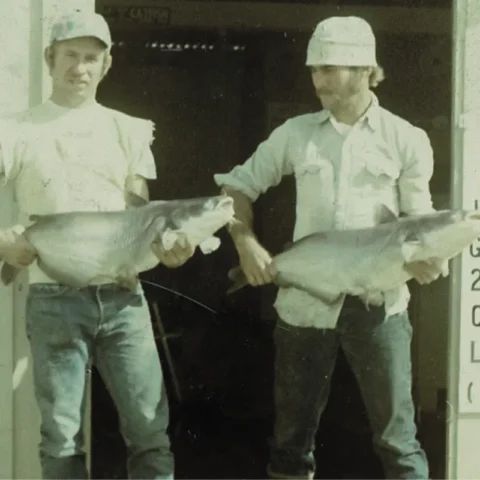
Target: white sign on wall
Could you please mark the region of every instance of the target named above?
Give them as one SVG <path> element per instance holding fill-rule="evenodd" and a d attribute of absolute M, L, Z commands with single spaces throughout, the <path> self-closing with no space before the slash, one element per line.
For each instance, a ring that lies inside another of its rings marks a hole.
<path fill-rule="evenodd" d="M 480 241 L 478 240 L 462 255 L 461 264 L 461 294 L 460 315 L 458 319 L 460 326 L 459 376 L 458 409 L 459 413 L 480 413 Z M 468 205 L 480 209 L 480 194 L 478 187 L 475 189 L 466 187 L 464 193 L 465 199 L 464 204 L 468 209 Z M 480 171 L 472 178 L 478 178 L 480 186 Z M 477 182 L 467 182 L 472 185 Z"/>
<path fill-rule="evenodd" d="M 476 240 L 462 256 L 461 263 L 459 318 L 460 334 L 458 393 L 458 413 L 480 413 L 480 239 Z M 458 183 L 457 201 L 461 199 L 461 207 L 466 208 L 480 209 L 480 149 L 477 140 L 480 129 L 480 110 L 476 110 L 475 99 L 469 102 L 470 110 L 460 114 L 457 124 L 461 138 L 462 148 L 462 162 L 457 163 L 461 168 L 461 177 Z M 478 34 L 478 43 L 480 39 L 480 32 L 477 28 L 466 30 L 467 48 L 473 39 L 472 34 Z M 471 67 L 469 63 L 464 66 L 464 75 Z M 470 77 L 466 75 L 465 81 L 472 81 Z M 464 100 L 468 98 L 463 91 Z"/>
<path fill-rule="evenodd" d="M 480 59 L 478 52 L 480 45 L 480 6 L 476 0 L 455 1 L 454 47 L 454 105 L 455 127 L 453 141 L 454 148 L 452 192 L 455 206 L 467 209 L 480 209 L 480 144 L 478 140 L 480 129 Z M 452 318 L 452 331 L 459 327 L 458 372 L 458 413 L 480 413 L 480 240 L 477 240 L 461 257 L 461 271 L 458 282 L 457 318 Z"/>
<path fill-rule="evenodd" d="M 451 280 L 451 310 L 449 344 L 449 417 L 447 421 L 448 437 L 446 478 L 457 479 L 480 479 L 480 463 L 478 459 L 478 446 L 480 442 L 480 243 L 478 239 L 454 264 Z M 454 119 L 452 161 L 452 186 L 453 206 L 466 209 L 480 208 L 480 54 L 480 2 L 476 0 L 454 0 L 453 5 L 453 43 L 454 47 L 453 80 L 453 115 Z"/>

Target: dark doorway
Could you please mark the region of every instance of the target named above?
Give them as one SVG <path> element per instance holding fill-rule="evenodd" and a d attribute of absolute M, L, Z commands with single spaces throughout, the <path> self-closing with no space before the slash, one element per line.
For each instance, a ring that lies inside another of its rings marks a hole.
<path fill-rule="evenodd" d="M 157 327 L 158 344 L 163 363 L 172 412 L 171 437 L 176 459 L 176 478 L 265 478 L 268 443 L 273 423 L 272 400 L 272 335 L 274 316 L 272 304 L 275 293 L 274 288 L 248 289 L 232 297 L 226 296 L 228 270 L 237 262 L 236 254 L 225 232 L 220 232 L 222 246 L 210 257 L 199 254 L 178 270 L 159 268 L 142 275 L 147 299 L 159 306 L 174 364 L 174 372 L 168 368 L 160 332 Z M 229 35 L 217 32 L 170 32 L 168 36 L 126 35 L 116 32 L 113 68 L 99 90 L 98 102 L 133 115 L 151 119 L 156 123 L 156 138 L 153 149 L 157 164 L 158 179 L 150 184 L 152 199 L 166 199 L 207 195 L 218 192 L 212 177 L 215 172 L 225 172 L 248 157 L 269 132 L 269 108 L 264 95 L 266 82 L 265 53 L 274 43 L 281 54 L 279 65 L 269 65 L 286 86 L 308 81 L 308 77 L 297 78 L 291 74 L 299 65 L 289 65 L 289 48 L 306 42 L 305 34 L 294 38 L 279 34 L 258 33 Z M 358 389 L 344 358 L 340 356 L 335 373 L 331 397 L 317 436 L 318 478 L 382 478 L 382 470 L 371 446 L 371 433 Z M 92 478 L 126 478 L 125 449 L 119 433 L 115 409 L 98 376 L 94 370 L 92 408 Z M 256 205 L 256 220 L 260 237 L 267 247 L 277 252 L 289 239 L 293 225 L 294 195 L 293 185 L 288 180 Z M 315 100 L 308 89 L 301 101 L 302 108 L 316 108 Z M 175 395 L 172 373 L 180 384 L 181 402 Z"/>

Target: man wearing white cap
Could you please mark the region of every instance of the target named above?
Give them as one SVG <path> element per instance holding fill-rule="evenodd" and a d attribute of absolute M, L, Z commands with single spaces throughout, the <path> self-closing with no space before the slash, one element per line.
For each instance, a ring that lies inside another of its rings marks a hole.
<path fill-rule="evenodd" d="M 279 184 L 284 175 L 295 175 L 297 198 L 294 240 L 320 230 L 366 227 L 378 224 L 378 208 L 385 205 L 397 214 L 421 214 L 433 211 L 429 186 L 433 165 L 432 148 L 425 132 L 382 108 L 371 89 L 383 80 L 383 70 L 377 65 L 374 35 L 368 23 L 359 17 L 333 17 L 319 22 L 308 44 L 306 64 L 310 69 L 315 91 L 324 108 L 317 113 L 294 117 L 275 129 L 244 164 L 234 167 L 229 173 L 215 175 L 216 184 L 235 198 L 236 222 L 229 227 L 243 270 L 251 285 L 261 285 L 272 282 L 274 273 L 270 254 L 262 247 L 252 230 L 252 203 L 269 188 Z M 315 437 L 320 419 L 328 400 L 331 377 L 338 349 L 342 348 L 360 386 L 373 431 L 374 446 L 383 463 L 386 477 L 393 479 L 428 479 L 428 467 L 425 454 L 417 440 L 411 389 L 410 345 L 412 332 L 407 311 L 410 294 L 405 284 L 399 289 L 383 292 L 383 306 L 367 309 L 360 298 L 347 296 L 332 306 L 296 289 L 280 289 L 274 306 L 279 316 L 274 335 L 276 352 L 275 369 L 275 426 L 268 471 L 270 478 L 313 478 L 316 466 L 314 457 Z M 420 283 L 429 283 L 447 270 L 434 262 L 404 265 Z"/>
<path fill-rule="evenodd" d="M 141 286 L 133 293 L 110 283 L 101 283 L 82 289 L 75 289 L 57 284 L 42 272 L 34 262 L 35 253 L 16 227 L 0 233 L 0 254 L 13 265 L 28 265 L 29 285 L 26 312 L 26 325 L 32 353 L 35 393 L 41 416 L 41 434 L 40 453 L 43 479 L 88 479 L 83 446 L 82 427 L 85 411 L 84 397 L 86 373 L 90 358 L 94 361 L 118 409 L 120 426 L 128 451 L 129 478 L 173 479 L 173 462 L 167 430 L 169 412 L 162 372 L 147 304 Z M 127 190 L 148 199 L 147 179 L 155 179 L 156 171 L 150 145 L 153 140 L 153 123 L 101 106 L 95 100 L 97 88 L 111 66 L 111 39 L 108 25 L 100 15 L 77 12 L 59 19 L 53 26 L 51 41 L 44 55 L 54 85 L 50 99 L 15 118 L 9 126 L 10 135 L 0 135 L 0 176 L 13 184 L 18 205 L 23 215 L 56 213 L 70 211 L 100 211 L 125 209 Z M 177 246 L 167 253 L 160 247 L 152 247 L 163 263 L 171 267 L 179 266 L 193 254 L 193 248 Z"/>

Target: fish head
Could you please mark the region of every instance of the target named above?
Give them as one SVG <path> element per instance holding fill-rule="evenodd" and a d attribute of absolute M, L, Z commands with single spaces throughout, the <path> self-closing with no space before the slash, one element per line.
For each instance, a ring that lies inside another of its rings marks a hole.
<path fill-rule="evenodd" d="M 216 232 L 232 220 L 234 215 L 233 198 L 225 195 L 205 197 L 181 200 L 176 200 L 169 202 L 164 202 L 158 206 L 166 217 L 165 228 L 161 235 L 163 245 L 168 248 L 178 239 L 186 237 L 192 245 L 197 246 L 201 244 L 211 237 Z"/>
<path fill-rule="evenodd" d="M 402 218 L 403 229 L 402 254 L 406 262 L 428 260 L 434 258 L 445 260 L 449 259 L 457 255 L 474 242 L 476 238 L 480 236 L 480 210 L 456 210 L 444 210 L 425 215 Z"/>

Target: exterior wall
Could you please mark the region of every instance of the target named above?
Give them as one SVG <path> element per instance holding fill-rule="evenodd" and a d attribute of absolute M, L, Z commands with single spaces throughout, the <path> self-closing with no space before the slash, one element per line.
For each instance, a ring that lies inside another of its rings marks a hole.
<path fill-rule="evenodd" d="M 475 447 L 480 441 L 480 360 L 480 332 L 478 318 L 480 303 L 478 297 L 477 274 L 480 264 L 477 241 L 471 249 L 467 250 L 455 264 L 455 269 L 451 278 L 451 301 L 449 343 L 449 371 L 447 423 L 448 433 L 447 478 L 480 479 L 480 464 L 478 460 L 478 451 Z M 479 208 L 480 202 L 479 185 L 480 179 L 478 134 L 480 123 L 480 60 L 477 52 L 480 47 L 480 5 L 477 0 L 456 0 L 454 4 L 454 73 L 453 152 L 452 189 L 454 206 L 468 209 Z"/>
<path fill-rule="evenodd" d="M 0 287 L 0 385 L 0 478 L 40 478 L 40 467 L 37 453 L 39 438 L 40 421 L 33 390 L 30 354 L 24 328 L 25 297 L 28 289 L 24 277 L 12 287 Z M 62 10 L 71 8 L 94 9 L 94 0 L 16 0 L 9 2 L 0 2 L 0 93 L 0 117 L 5 117 L 39 103 L 50 94 L 50 82 L 43 63 L 43 49 L 48 35 L 52 17 L 57 16 Z M 12 189 L 8 187 L 0 189 L 0 228 L 23 220 L 17 215 Z"/>
<path fill-rule="evenodd" d="M 0 354 L 0 416 L 0 478 L 14 478 L 16 473 L 15 464 L 15 431 L 16 421 L 15 401 L 19 399 L 19 392 L 24 391 L 28 376 L 23 375 L 18 366 L 25 365 L 25 360 L 19 364 L 15 344 L 17 333 L 22 330 L 23 318 L 14 315 L 15 287 L 0 287 L 0 329 L 1 333 Z M 14 2 L 0 2 L 0 9 L 0 68 L 0 116 L 5 116 L 28 107 L 30 94 L 29 62 L 30 40 L 30 0 L 18 0 Z M 15 207 L 11 188 L 1 188 L 0 193 L 0 227 L 12 224 L 15 218 Z M 36 437 L 32 433 L 30 442 L 23 446 L 28 452 L 36 448 Z M 33 411 L 33 399 L 27 396 L 23 401 Z M 13 390 L 12 372 L 15 383 L 20 382 L 19 390 Z M 32 431 L 39 431 L 34 422 Z M 34 468 L 31 472 L 35 475 L 39 470 Z M 26 361 L 28 366 L 29 360 L 27 356 Z"/>

